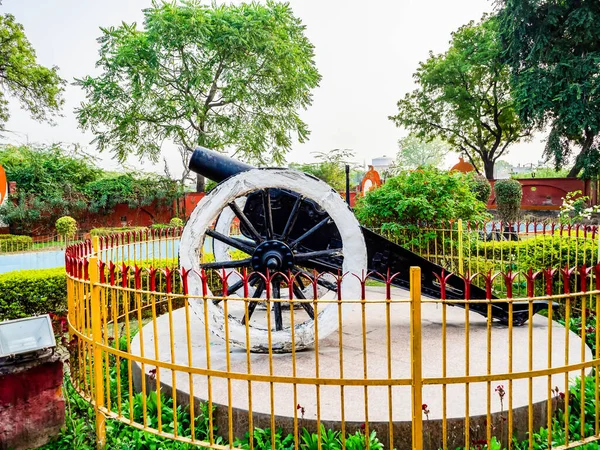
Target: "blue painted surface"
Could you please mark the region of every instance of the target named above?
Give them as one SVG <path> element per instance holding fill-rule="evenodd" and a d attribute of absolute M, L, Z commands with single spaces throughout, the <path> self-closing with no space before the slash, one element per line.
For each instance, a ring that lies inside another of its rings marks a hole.
<path fill-rule="evenodd" d="M 46 251 L 0 254 L 0 273 L 4 273 L 19 270 L 45 269 L 49 268 L 64 267 L 64 250 L 52 250 Z M 177 256 L 179 249 L 179 241 L 164 241 L 162 242 L 156 242 L 151 245 L 141 244 L 131 244 L 124 247 L 107 252 L 104 257 L 107 261 L 111 259 L 121 262 L 124 254 L 125 259 L 134 259 L 134 255 L 137 260 L 143 259 L 162 258 Z"/>
<path fill-rule="evenodd" d="M 53 250 L 49 251 L 44 251 L 20 253 L 0 254 L 0 273 L 4 273 L 18 270 L 41 269 L 52 268 L 64 266 L 64 250 Z"/>

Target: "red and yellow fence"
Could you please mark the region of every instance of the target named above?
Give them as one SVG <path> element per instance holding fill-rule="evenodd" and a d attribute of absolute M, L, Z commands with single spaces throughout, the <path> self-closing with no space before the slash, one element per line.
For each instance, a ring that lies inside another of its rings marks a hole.
<path fill-rule="evenodd" d="M 194 274 L 177 267 L 178 229 L 152 233 L 132 233 L 88 241 L 67 249 L 71 381 L 80 394 L 95 405 L 99 446 L 107 443 L 106 419 L 125 424 L 165 439 L 210 448 L 415 448 L 569 448 L 600 440 L 599 388 L 600 336 L 596 331 L 600 302 L 600 271 L 596 231 L 561 236 L 557 230 L 538 234 L 550 239 L 541 245 L 548 265 L 521 270 L 505 263 L 514 261 L 513 256 L 497 261 L 497 256 L 516 252 L 503 241 L 475 242 L 470 229 L 453 226 L 443 230 L 426 230 L 430 235 L 427 245 L 413 241 L 413 249 L 450 268 L 455 267 L 466 285 L 477 284 L 488 289 L 487 300 L 454 300 L 422 298 L 420 287 L 420 267 L 410 267 L 410 291 L 395 290 L 390 283 L 393 273 L 372 283 L 365 274 L 304 274 L 302 295 L 296 295 L 291 274 L 263 274 L 266 289 L 260 303 L 250 273 L 210 271 Z M 250 341 L 251 327 L 262 328 L 270 339 L 276 328 L 274 310 L 282 308 L 283 325 L 291 330 L 291 353 L 277 355 L 269 345 L 262 354 L 234 345 L 229 323 L 234 320 L 246 326 L 246 342 Z M 295 351 L 295 325 L 310 321 L 308 313 L 313 312 L 316 341 L 308 350 Z M 492 321 L 491 308 L 504 304 L 511 320 L 516 309 L 528 311 L 524 326 L 502 325 Z M 338 330 L 319 339 L 319 312 L 332 307 Z M 341 277 L 358 276 L 362 289 L 361 298 L 344 298 Z M 223 313 L 222 340 L 213 335 L 209 306 L 217 303 Z M 189 295 L 186 279 L 192 275 L 200 278 L 204 289 L 201 296 Z M 476 302 L 488 306 L 488 316 L 473 314 L 469 308 Z M 533 302 L 549 302 L 545 313 L 533 315 Z M 521 252 L 537 233 L 521 233 Z M 556 237 L 563 240 L 557 254 L 553 249 Z M 274 290 L 287 293 L 274 299 Z M 490 270 L 476 270 L 480 262 Z M 475 251 L 482 261 L 472 259 Z"/>

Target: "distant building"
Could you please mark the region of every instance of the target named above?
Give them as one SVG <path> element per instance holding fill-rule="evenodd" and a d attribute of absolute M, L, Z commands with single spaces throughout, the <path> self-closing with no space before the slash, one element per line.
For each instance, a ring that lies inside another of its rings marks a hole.
<path fill-rule="evenodd" d="M 382 155 L 384 156 L 373 158 L 372 160 L 372 164 L 371 164 L 375 170 L 381 174 L 385 173 L 394 163 L 394 158 L 388 157 L 386 155 Z"/>

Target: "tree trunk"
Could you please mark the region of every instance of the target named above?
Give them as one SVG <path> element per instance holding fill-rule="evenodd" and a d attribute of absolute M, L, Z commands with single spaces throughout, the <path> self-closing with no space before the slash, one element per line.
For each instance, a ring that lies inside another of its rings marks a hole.
<path fill-rule="evenodd" d="M 205 192 L 206 182 L 206 181 L 205 177 L 199 174 L 197 174 L 196 185 L 196 192 Z"/>
<path fill-rule="evenodd" d="M 577 176 L 583 167 L 583 159 L 585 155 L 589 150 L 593 144 L 594 136 L 590 131 L 586 130 L 586 137 L 582 146 L 580 153 L 576 156 L 575 162 L 573 166 L 567 175 L 567 177 L 577 177 Z"/>
<path fill-rule="evenodd" d="M 485 176 L 488 180 L 493 180 L 494 178 L 494 162 L 493 160 L 483 159 L 483 161 Z"/>

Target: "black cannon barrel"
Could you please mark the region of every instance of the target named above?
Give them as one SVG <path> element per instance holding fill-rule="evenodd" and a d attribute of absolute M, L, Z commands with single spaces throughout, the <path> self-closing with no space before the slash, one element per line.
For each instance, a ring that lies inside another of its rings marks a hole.
<path fill-rule="evenodd" d="M 217 152 L 203 147 L 197 147 L 193 153 L 188 166 L 192 171 L 216 182 L 220 182 L 232 176 L 245 171 L 256 168 L 254 166 L 241 162 Z"/>

